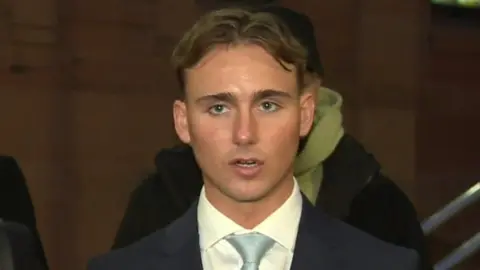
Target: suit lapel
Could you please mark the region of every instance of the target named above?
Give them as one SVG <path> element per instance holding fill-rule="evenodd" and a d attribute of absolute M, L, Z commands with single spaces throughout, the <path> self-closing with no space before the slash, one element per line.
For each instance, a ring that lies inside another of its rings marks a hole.
<path fill-rule="evenodd" d="M 338 265 L 341 261 L 341 257 L 337 254 L 336 249 L 335 242 L 331 235 L 334 231 L 330 224 L 330 219 L 322 212 L 318 209 L 314 208 L 307 199 L 303 197 L 302 215 L 300 220 L 299 227 L 291 270 L 318 270 L 343 269 Z"/>
<path fill-rule="evenodd" d="M 341 265 L 342 258 L 337 250 L 336 243 L 333 236 L 335 233 L 335 227 L 330 218 L 319 209 L 310 204 L 310 202 L 303 196 L 302 216 L 300 220 L 299 227 L 291 270 L 316 270 L 343 269 Z M 197 214 L 197 201 L 190 208 L 182 217 L 163 230 L 164 234 L 160 242 L 160 248 L 163 254 L 161 261 L 162 269 L 195 270 L 203 270 L 199 241 Z"/>
<path fill-rule="evenodd" d="M 186 213 L 179 219 L 167 227 L 164 231 L 164 236 L 161 242 L 161 248 L 165 254 L 161 261 L 162 269 L 195 270 L 201 270 L 203 269 L 199 244 L 199 240 L 197 218 L 197 203 L 194 203 Z"/>

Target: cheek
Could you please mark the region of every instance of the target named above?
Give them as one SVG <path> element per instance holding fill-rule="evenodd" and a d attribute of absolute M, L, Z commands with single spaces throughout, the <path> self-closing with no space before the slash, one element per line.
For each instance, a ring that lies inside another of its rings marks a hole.
<path fill-rule="evenodd" d="M 231 132 L 224 124 L 220 124 L 215 120 L 208 117 L 199 117 L 191 119 L 189 128 L 193 144 L 200 148 L 206 148 L 213 149 L 211 148 L 225 149 L 225 143 L 229 142 L 231 137 Z"/>
<path fill-rule="evenodd" d="M 299 125 L 298 121 L 293 118 L 288 119 L 284 118 L 282 122 L 274 123 L 270 125 L 264 125 L 262 128 L 264 135 L 262 136 L 264 139 L 264 143 L 269 145 L 267 148 L 272 149 L 272 153 L 275 152 L 286 152 L 290 151 L 290 148 L 296 150 L 296 145 L 299 139 Z"/>

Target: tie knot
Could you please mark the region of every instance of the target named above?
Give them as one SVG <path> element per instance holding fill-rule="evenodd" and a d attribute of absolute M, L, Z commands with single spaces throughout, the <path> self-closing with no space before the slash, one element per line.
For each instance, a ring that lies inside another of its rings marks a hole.
<path fill-rule="evenodd" d="M 229 235 L 226 239 L 237 251 L 242 258 L 244 264 L 253 264 L 257 266 L 257 268 L 260 263 L 260 261 L 267 251 L 274 245 L 275 241 L 269 237 L 259 233 L 246 233 L 248 234 L 234 235 Z"/>

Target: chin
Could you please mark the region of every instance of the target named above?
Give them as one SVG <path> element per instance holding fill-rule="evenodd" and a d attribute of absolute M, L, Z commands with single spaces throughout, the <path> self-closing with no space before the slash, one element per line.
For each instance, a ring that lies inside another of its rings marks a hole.
<path fill-rule="evenodd" d="M 237 202 L 242 203 L 252 203 L 257 202 L 262 200 L 265 196 L 254 194 L 240 194 L 242 195 L 238 195 L 230 196 L 230 198 Z"/>
<path fill-rule="evenodd" d="M 248 203 L 261 201 L 263 199 L 268 196 L 268 189 L 256 187 L 253 187 L 251 184 L 250 187 L 242 189 L 243 188 L 232 189 L 228 190 L 225 194 L 232 199 L 237 202 Z"/>

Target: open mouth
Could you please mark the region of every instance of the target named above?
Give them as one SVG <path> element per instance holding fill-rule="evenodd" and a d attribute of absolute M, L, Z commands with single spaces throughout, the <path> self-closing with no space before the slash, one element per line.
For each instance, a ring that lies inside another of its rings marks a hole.
<path fill-rule="evenodd" d="M 234 172 L 238 175 L 245 179 L 250 179 L 254 178 L 261 172 L 264 162 L 258 159 L 254 158 L 238 158 L 231 161 L 230 164 L 234 169 Z"/>
<path fill-rule="evenodd" d="M 257 166 L 258 164 L 259 163 L 255 160 L 237 160 L 235 163 L 236 166 L 247 168 L 251 168 Z"/>
<path fill-rule="evenodd" d="M 263 161 L 260 160 L 255 158 L 238 158 L 231 161 L 230 164 L 233 165 L 244 168 L 250 168 L 258 166 L 263 165 Z"/>

